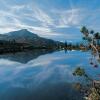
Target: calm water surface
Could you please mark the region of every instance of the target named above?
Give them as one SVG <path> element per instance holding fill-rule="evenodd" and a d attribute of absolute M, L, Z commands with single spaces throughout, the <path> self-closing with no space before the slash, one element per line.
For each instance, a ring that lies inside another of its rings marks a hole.
<path fill-rule="evenodd" d="M 73 72 L 77 66 L 82 66 L 91 77 L 95 79 L 99 79 L 100 73 L 100 68 L 95 68 L 88 63 L 90 63 L 89 60 L 91 56 L 91 54 L 87 52 L 75 51 L 69 51 L 66 53 L 63 51 L 54 52 L 50 51 L 40 51 L 36 50 L 38 51 L 25 52 L 13 54 L 0 55 L 0 100 L 84 100 L 82 97 L 82 95 L 78 90 L 74 88 L 74 84 L 78 82 L 85 83 L 84 78 L 77 77 L 73 76 Z"/>

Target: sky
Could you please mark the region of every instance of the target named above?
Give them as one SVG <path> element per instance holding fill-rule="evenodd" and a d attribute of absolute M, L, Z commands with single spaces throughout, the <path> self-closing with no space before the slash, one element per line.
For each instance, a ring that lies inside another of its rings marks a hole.
<path fill-rule="evenodd" d="M 86 26 L 87 28 L 91 30 L 92 29 L 96 31 L 100 31 L 100 0 L 0 0 L 0 33 L 3 34 L 12 31 L 14 31 L 22 29 L 27 29 L 32 32 L 39 35 L 40 36 L 56 40 L 63 41 L 79 41 L 81 38 L 82 34 L 80 33 L 80 29 L 82 26 Z"/>

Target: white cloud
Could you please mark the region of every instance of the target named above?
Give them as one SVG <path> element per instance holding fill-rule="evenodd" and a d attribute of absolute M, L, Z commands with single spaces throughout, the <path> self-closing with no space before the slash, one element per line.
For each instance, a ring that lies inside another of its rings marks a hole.
<path fill-rule="evenodd" d="M 0 20 L 1 18 L 0 27 L 0 33 L 5 33 L 16 30 L 20 29 L 24 29 L 24 28 L 29 30 L 39 35 L 44 37 L 51 38 L 53 37 L 54 38 L 58 37 L 60 39 L 62 37 L 70 38 L 69 37 L 69 35 L 68 35 L 58 32 L 54 31 L 58 28 L 63 28 L 63 27 L 67 28 L 72 26 L 73 25 L 77 25 L 78 23 L 77 17 L 78 15 L 79 9 L 72 9 L 71 11 L 71 9 L 64 11 L 66 10 L 62 11 L 58 11 L 57 13 L 57 11 L 50 13 L 50 11 L 47 12 L 40 8 L 36 5 L 30 4 L 26 4 L 28 5 L 22 5 L 10 6 L 12 7 L 8 6 L 7 7 L 9 8 L 9 12 L 6 10 L 0 10 Z M 72 38 L 71 33 L 70 36 Z"/>
<path fill-rule="evenodd" d="M 76 8 L 72 9 L 64 10 L 61 11 L 57 10 L 53 10 L 51 11 L 59 16 L 58 21 L 59 22 L 57 26 L 55 27 L 61 28 L 66 27 L 67 28 L 72 26 L 76 26 L 79 25 L 82 19 L 82 17 L 80 17 L 81 9 L 77 9 Z"/>
<path fill-rule="evenodd" d="M 0 9 L 0 20 L 1 18 L 0 25 L 0 33 L 5 33 L 11 31 L 17 30 L 19 29 L 26 28 L 35 33 L 45 37 L 52 37 L 56 36 L 60 37 L 62 36 L 66 37 L 66 39 L 70 37 L 71 39 L 71 37 L 75 37 L 75 35 L 71 35 L 70 33 L 70 36 L 67 34 L 63 35 L 63 33 L 54 31 L 58 28 L 68 28 L 73 27 L 80 28 L 80 26 L 88 24 L 87 25 L 90 27 L 98 26 L 95 21 L 97 17 L 95 16 L 100 16 L 97 12 L 100 12 L 98 11 L 94 11 L 88 12 L 87 9 L 80 8 L 76 8 L 60 10 L 59 8 L 57 11 L 55 7 L 55 9 L 51 9 L 45 10 L 40 7 L 37 4 L 33 3 L 31 4 L 29 3 L 21 5 L 7 5 L 4 1 L 4 3 L 7 8 L 8 9 Z M 92 21 L 94 25 L 91 25 L 91 23 Z M 89 20 L 85 20 L 89 18 Z M 96 14 L 92 13 L 95 12 Z"/>
<path fill-rule="evenodd" d="M 33 12 L 33 16 L 38 20 L 43 23 L 47 25 L 53 25 L 53 19 L 46 13 L 44 12 L 46 11 L 44 11 L 39 8 L 35 6 L 32 8 Z"/>

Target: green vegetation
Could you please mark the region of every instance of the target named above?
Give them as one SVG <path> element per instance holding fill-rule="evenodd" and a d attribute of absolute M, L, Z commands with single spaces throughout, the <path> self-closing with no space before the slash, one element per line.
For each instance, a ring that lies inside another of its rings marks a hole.
<path fill-rule="evenodd" d="M 90 89 L 91 93 L 89 94 L 87 99 L 90 100 L 100 100 L 100 95 L 97 90 L 97 89 L 93 87 L 93 88 Z"/>
<path fill-rule="evenodd" d="M 84 76 L 85 74 L 85 70 L 79 67 L 74 71 L 73 75 L 74 75 L 77 76 L 75 75 L 80 76 Z"/>
<path fill-rule="evenodd" d="M 97 52 L 100 51 L 100 33 L 98 32 L 94 32 L 94 30 L 89 30 L 84 26 L 83 26 L 80 31 L 83 33 L 83 39 L 84 41 L 85 39 L 86 43 L 87 41 L 90 46 L 90 48 Z"/>
<path fill-rule="evenodd" d="M 81 67 L 77 67 L 74 71 L 73 74 L 75 76 L 84 77 L 86 80 L 86 84 L 88 81 L 88 87 L 86 86 L 82 86 L 82 84 L 80 83 L 76 84 L 76 88 L 77 88 L 81 91 L 83 92 L 84 96 L 85 99 L 88 100 L 100 100 L 100 82 L 99 80 L 95 80 L 90 77 L 89 76 L 85 71 L 86 70 Z M 83 39 L 82 37 L 83 41 L 84 41 L 88 44 L 89 50 L 91 50 L 92 53 L 95 59 L 96 56 L 99 56 L 100 48 L 100 33 L 98 32 L 94 32 L 94 30 L 89 30 L 84 26 L 83 26 L 80 31 L 83 33 Z M 90 64 L 93 65 L 93 63 L 91 60 Z M 99 65 L 95 64 L 94 67 L 96 67 Z M 96 59 L 99 61 L 100 61 L 100 59 Z"/>
<path fill-rule="evenodd" d="M 88 87 L 86 86 L 82 86 L 82 84 L 80 83 L 76 84 L 75 87 L 76 88 L 81 91 L 83 91 L 85 97 L 83 97 L 87 100 L 100 100 L 100 82 L 98 81 L 96 81 L 90 78 L 89 75 L 87 75 L 84 69 L 80 67 L 78 67 L 74 70 L 73 75 L 76 76 L 80 76 L 80 77 L 84 76 L 85 79 L 86 77 L 86 82 L 88 82 L 89 80 Z M 92 84 L 92 85 L 91 86 L 91 84 Z"/>

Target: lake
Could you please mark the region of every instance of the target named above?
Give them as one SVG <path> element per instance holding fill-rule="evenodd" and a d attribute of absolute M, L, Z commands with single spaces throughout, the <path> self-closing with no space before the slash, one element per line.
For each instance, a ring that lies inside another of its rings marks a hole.
<path fill-rule="evenodd" d="M 100 79 L 100 70 L 99 66 L 97 67 L 90 65 L 90 61 L 91 55 L 89 52 L 75 51 L 66 51 L 68 52 L 63 51 L 59 51 L 53 52 L 55 51 L 37 50 L 33 50 L 35 51 L 26 52 L 22 52 L 14 54 L 10 54 L 0 55 L 0 100 L 84 100 L 83 98 L 83 94 L 80 93 L 73 85 L 79 82 L 83 84 L 85 83 L 85 79 L 82 77 L 77 77 L 73 76 L 73 72 L 77 66 L 80 66 L 85 69 L 86 73 L 88 73 L 90 77 L 91 77 L 94 79 Z"/>

